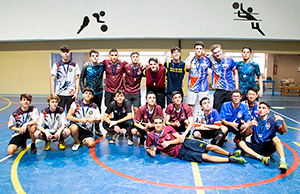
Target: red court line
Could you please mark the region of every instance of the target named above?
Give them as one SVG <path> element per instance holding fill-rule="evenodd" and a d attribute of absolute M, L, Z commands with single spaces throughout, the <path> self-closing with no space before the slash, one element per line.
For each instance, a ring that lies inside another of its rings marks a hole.
<path fill-rule="evenodd" d="M 96 156 L 95 149 L 95 148 L 97 144 L 103 137 L 99 137 L 95 142 L 95 146 L 92 148 L 90 148 L 90 154 L 93 160 L 102 167 L 108 171 L 113 173 L 117 175 L 131 180 L 154 185 L 166 187 L 185 189 L 194 189 L 215 190 L 221 190 L 236 189 L 250 187 L 261 185 L 273 182 L 289 175 L 293 172 L 295 171 L 299 164 L 299 156 L 295 150 L 285 143 L 283 141 L 282 144 L 284 145 L 292 152 L 294 159 L 293 163 L 290 168 L 289 168 L 285 174 L 281 174 L 271 178 L 255 182 L 243 184 L 234 185 L 222 186 L 188 186 L 171 184 L 163 183 L 152 181 L 147 180 L 131 176 L 125 174 L 115 170 L 109 167 L 99 160 L 100 159 Z"/>

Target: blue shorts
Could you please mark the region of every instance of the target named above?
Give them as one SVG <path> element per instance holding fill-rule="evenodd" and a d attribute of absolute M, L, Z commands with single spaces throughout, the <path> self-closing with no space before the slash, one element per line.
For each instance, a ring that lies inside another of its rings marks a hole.
<path fill-rule="evenodd" d="M 275 152 L 276 150 L 276 148 L 272 141 L 261 143 L 257 143 L 252 141 L 251 143 L 249 142 L 245 142 L 247 146 L 253 150 L 255 152 L 263 156 L 269 156 Z"/>
<path fill-rule="evenodd" d="M 178 155 L 177 158 L 188 161 L 192 161 L 202 163 L 202 155 L 205 151 L 208 144 L 208 143 L 205 142 L 200 140 L 190 139 L 185 139 L 181 147 Z"/>

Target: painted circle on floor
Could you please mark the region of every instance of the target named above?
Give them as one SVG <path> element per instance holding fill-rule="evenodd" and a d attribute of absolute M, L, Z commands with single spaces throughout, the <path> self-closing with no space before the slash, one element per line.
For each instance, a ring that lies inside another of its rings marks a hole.
<path fill-rule="evenodd" d="M 236 189 L 250 187 L 261 185 L 273 182 L 285 177 L 289 175 L 296 170 L 299 164 L 299 156 L 295 150 L 284 142 L 281 143 L 286 147 L 286 148 L 292 152 L 294 159 L 293 163 L 292 164 L 285 174 L 280 174 L 274 177 L 273 177 L 259 181 L 249 183 L 233 185 L 221 186 L 190 186 L 178 185 L 166 183 L 157 182 L 143 179 L 135 177 L 122 173 L 111 168 L 105 164 L 96 156 L 95 149 L 96 146 L 90 149 L 90 154 L 93 160 L 104 169 L 117 175 L 131 180 L 140 182 L 159 186 L 175 188 L 184 189 L 193 189 L 214 190 L 221 190 Z M 102 138 L 103 137 L 99 138 L 95 141 L 95 145 L 97 145 Z"/>

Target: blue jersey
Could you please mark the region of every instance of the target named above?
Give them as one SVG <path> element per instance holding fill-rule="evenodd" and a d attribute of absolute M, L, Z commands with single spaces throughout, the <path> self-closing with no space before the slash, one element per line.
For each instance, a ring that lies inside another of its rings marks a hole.
<path fill-rule="evenodd" d="M 253 126 L 251 127 L 252 131 L 252 142 L 260 143 L 272 141 L 272 139 L 277 135 L 274 133 L 278 132 L 281 134 L 283 134 L 281 130 L 282 128 L 281 124 L 280 123 L 275 121 L 274 118 L 272 118 L 268 117 L 265 121 L 260 120 L 260 117 L 257 117 L 256 119 L 258 123 L 258 126 Z"/>
<path fill-rule="evenodd" d="M 242 119 L 243 120 L 246 122 L 248 122 L 250 119 L 248 111 L 248 107 L 245 104 L 241 103 L 239 104 L 238 108 L 234 109 L 231 101 L 228 102 L 225 102 L 222 106 L 220 114 L 221 119 L 230 122 L 234 122 L 232 121 L 236 120 L 236 123 L 240 123 Z"/>
<path fill-rule="evenodd" d="M 195 121 L 195 126 L 197 126 L 197 124 L 201 124 L 214 125 L 218 125 L 218 126 L 222 125 L 221 119 L 219 114 L 217 110 L 216 109 L 212 109 L 212 111 L 208 114 L 206 114 L 202 111 L 201 110 L 197 116 L 196 114 Z M 204 121 L 206 122 L 203 122 Z"/>
<path fill-rule="evenodd" d="M 82 91 L 85 87 L 89 87 L 93 89 L 94 91 L 94 95 L 101 94 L 103 91 L 103 83 L 102 85 L 103 79 L 103 75 L 105 68 L 106 67 L 102 64 L 98 64 L 95 66 L 92 65 L 92 63 L 89 63 L 89 65 L 83 67 L 80 78 L 80 86 Z M 84 85 L 84 81 L 85 79 L 85 83 Z"/>
<path fill-rule="evenodd" d="M 213 72 L 212 77 L 212 87 L 218 89 L 228 90 L 231 91 L 235 88 L 234 85 L 234 81 L 233 77 L 232 72 L 236 70 L 236 68 L 235 63 L 231 57 L 223 57 L 221 61 L 216 61 L 212 62 L 212 68 Z"/>
<path fill-rule="evenodd" d="M 188 91 L 199 92 L 207 91 L 209 89 L 208 84 L 207 76 L 208 72 L 208 68 L 212 67 L 211 66 L 211 64 L 209 60 L 205 57 L 203 57 L 199 60 L 194 57 L 191 62 L 191 67 L 189 71 L 188 84 Z"/>
<path fill-rule="evenodd" d="M 255 81 L 255 74 L 258 78 L 261 74 L 260 69 L 258 64 L 254 62 L 245 63 L 242 61 L 238 62 L 236 62 L 236 66 L 238 71 L 239 79 L 239 89 L 245 94 L 246 94 L 249 87 L 253 87 L 257 88 Z"/>
<path fill-rule="evenodd" d="M 256 100 L 253 106 L 250 105 L 248 101 L 243 101 L 242 103 L 246 105 L 248 108 L 248 113 L 250 117 L 251 121 L 252 120 L 258 116 L 259 116 L 258 107 L 259 109 L 259 102 L 257 101 Z"/>
<path fill-rule="evenodd" d="M 176 64 L 172 59 L 171 62 L 166 62 L 164 65 L 167 70 L 167 93 L 172 94 L 172 92 L 177 91 L 183 93 L 182 84 L 183 79 L 186 71 L 185 62 L 181 61 L 180 62 Z"/>

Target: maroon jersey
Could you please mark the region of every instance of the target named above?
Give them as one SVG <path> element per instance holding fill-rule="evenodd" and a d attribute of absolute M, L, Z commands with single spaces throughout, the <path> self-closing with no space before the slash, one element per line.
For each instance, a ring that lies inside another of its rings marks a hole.
<path fill-rule="evenodd" d="M 180 122 L 182 122 L 187 119 L 189 118 L 187 117 L 193 117 L 192 109 L 186 104 L 182 103 L 181 109 L 178 112 L 175 110 L 174 103 L 168 105 L 165 111 L 165 114 L 170 115 L 170 122 L 172 123 L 176 121 L 177 119 Z"/>
<path fill-rule="evenodd" d="M 124 68 L 125 76 L 125 88 L 124 92 L 127 94 L 131 95 L 132 94 L 136 94 L 140 93 L 140 87 L 142 76 L 142 70 L 140 65 L 136 68 L 132 68 L 134 67 L 130 64 L 126 64 Z"/>
<path fill-rule="evenodd" d="M 147 67 L 145 71 L 144 70 L 144 74 L 146 77 L 146 86 L 148 90 L 156 91 L 160 91 L 164 92 L 165 88 L 165 84 L 164 80 L 165 76 L 165 70 L 163 65 L 159 64 L 159 70 L 156 72 L 152 72 L 150 68 L 151 67 Z"/>
<path fill-rule="evenodd" d="M 158 149 L 167 154 L 174 157 L 175 159 L 178 155 L 182 144 L 177 144 L 169 145 L 168 147 L 164 148 L 163 149 L 162 143 L 165 141 L 169 141 L 177 139 L 172 135 L 176 133 L 177 133 L 173 127 L 169 126 L 164 126 L 163 129 L 162 133 L 159 138 L 158 141 L 157 139 L 159 135 L 160 134 L 155 134 L 155 140 L 154 140 L 154 136 L 155 130 L 154 130 L 147 134 L 146 147 L 148 148 L 152 148 L 150 147 L 154 146 L 154 141 L 156 141 L 157 141 L 157 145 L 156 143 L 157 150 Z"/>
<path fill-rule="evenodd" d="M 159 115 L 164 116 L 163 111 L 161 107 L 162 106 L 156 105 L 155 104 L 155 108 L 153 112 L 151 114 L 149 111 L 147 105 L 143 105 L 145 106 L 140 107 L 137 114 L 136 119 L 135 117 L 136 122 L 141 123 L 141 122 L 143 123 L 147 123 L 149 122 L 149 118 L 150 118 L 150 122 L 153 123 L 153 117 L 158 114 Z"/>
<path fill-rule="evenodd" d="M 119 60 L 116 65 L 112 65 L 111 60 L 106 59 L 101 63 L 105 65 L 106 73 L 106 79 L 105 83 L 106 89 L 105 89 L 107 92 L 114 93 L 116 90 L 123 89 L 123 80 L 124 66 L 128 63 L 124 61 L 124 62 L 121 63 Z"/>

